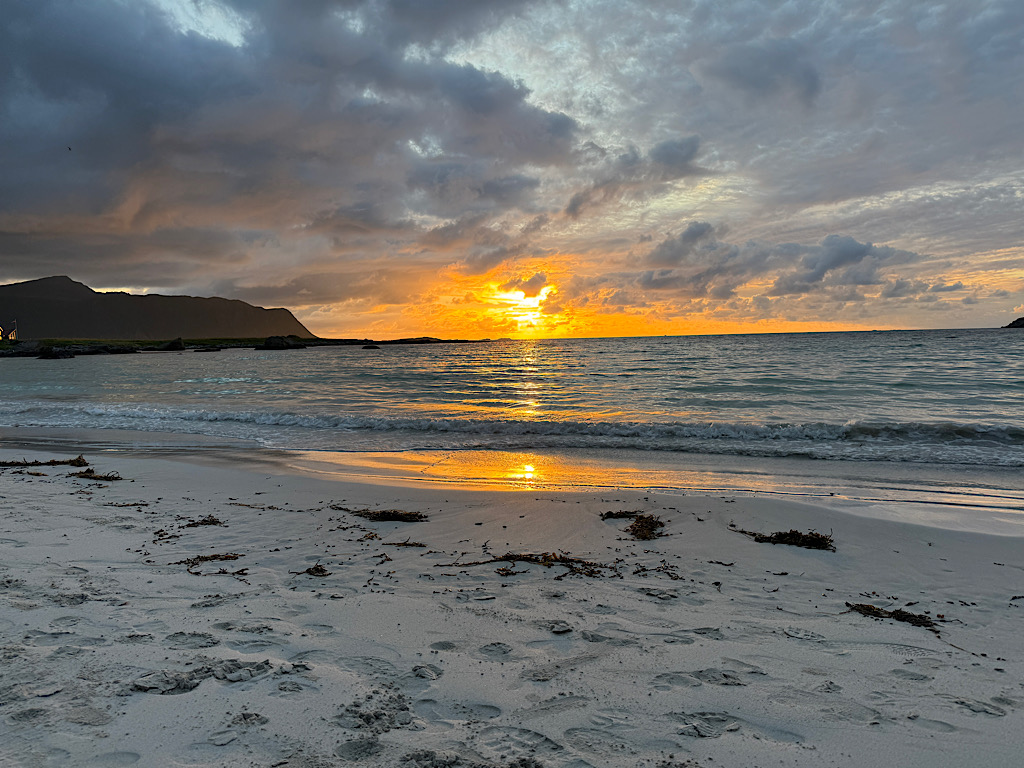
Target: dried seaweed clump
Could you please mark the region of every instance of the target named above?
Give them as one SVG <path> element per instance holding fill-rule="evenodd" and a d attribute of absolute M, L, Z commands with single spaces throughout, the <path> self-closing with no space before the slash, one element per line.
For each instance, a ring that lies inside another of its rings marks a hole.
<path fill-rule="evenodd" d="M 621 511 L 610 511 L 601 513 L 600 517 L 602 521 L 618 519 L 632 519 L 643 513 L 639 510 L 635 511 L 619 510 Z"/>
<path fill-rule="evenodd" d="M 812 549 L 836 551 L 832 536 L 812 531 L 804 533 L 794 529 L 787 531 L 781 531 L 768 534 L 745 530 L 733 527 L 735 531 L 751 537 L 758 543 L 782 544 Z"/>
<path fill-rule="evenodd" d="M 868 604 L 852 604 L 847 602 L 846 606 L 852 611 L 865 616 L 882 619 L 886 618 L 933 630 L 936 626 L 935 621 L 929 616 L 922 614 L 917 614 L 901 609 L 896 609 L 891 611 Z"/>
<path fill-rule="evenodd" d="M 524 562 L 549 567 L 559 565 L 568 569 L 567 573 L 555 578 L 560 580 L 564 575 L 571 574 L 592 577 L 604 576 L 604 571 L 616 572 L 615 567 L 574 557 L 565 552 L 559 551 L 558 553 L 548 552 L 538 554 L 509 552 L 503 555 L 486 560 L 462 563 L 438 564 L 434 567 L 465 567 L 505 562 L 511 563 Z"/>
<path fill-rule="evenodd" d="M 24 460 L 0 461 L 0 467 L 24 467 L 47 466 L 59 466 L 64 465 L 78 468 L 90 466 L 83 455 L 80 455 L 74 459 L 64 460 L 53 459 L 44 462 L 36 460 L 30 461 Z"/>
<path fill-rule="evenodd" d="M 630 525 L 624 530 L 639 540 L 651 540 L 659 537 L 663 535 L 659 529 L 664 527 L 664 522 L 660 520 L 657 516 L 644 514 L 638 514 Z"/>
<path fill-rule="evenodd" d="M 371 509 L 358 510 L 350 509 L 333 505 L 331 508 L 337 511 L 344 511 L 362 518 L 376 522 L 416 522 L 427 521 L 428 517 L 424 514 L 420 512 L 410 512 L 396 509 L 390 510 L 369 510 Z"/>
<path fill-rule="evenodd" d="M 314 565 L 304 570 L 296 572 L 289 572 L 295 575 L 300 575 L 304 574 L 316 577 L 322 578 L 332 575 L 318 560 Z"/>
<path fill-rule="evenodd" d="M 227 526 L 224 522 L 212 515 L 208 515 L 197 520 L 191 520 L 182 526 L 184 528 L 191 528 L 203 526 Z"/>
<path fill-rule="evenodd" d="M 106 474 L 97 474 L 91 467 L 83 471 L 75 473 L 72 473 L 68 476 L 82 479 L 108 482 L 115 481 L 119 481 L 123 479 L 118 473 L 114 472 Z"/>

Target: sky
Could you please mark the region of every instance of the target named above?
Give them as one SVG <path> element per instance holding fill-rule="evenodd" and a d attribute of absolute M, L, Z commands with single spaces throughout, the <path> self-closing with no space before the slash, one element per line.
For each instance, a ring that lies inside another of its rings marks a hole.
<path fill-rule="evenodd" d="M 287 306 L 314 334 L 331 337 L 521 338 L 1000 326 L 1024 313 L 1024 4 L 1018 0 L 961 2 L 788 0 L 0 0 L 0 284 L 64 273 L 99 290 L 229 297 L 268 307 Z"/>

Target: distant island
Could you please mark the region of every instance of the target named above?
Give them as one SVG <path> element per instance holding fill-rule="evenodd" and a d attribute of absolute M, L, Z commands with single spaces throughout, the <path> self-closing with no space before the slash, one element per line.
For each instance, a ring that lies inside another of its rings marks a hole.
<path fill-rule="evenodd" d="M 266 309 L 237 300 L 157 295 L 134 295 L 122 292 L 96 292 L 84 284 L 65 276 L 57 276 L 0 286 L 0 326 L 6 339 L 17 323 L 17 336 L 22 339 L 111 339 L 131 341 L 185 338 L 219 338 L 224 339 L 278 336 L 293 336 L 305 339 L 316 338 L 286 308 Z"/>
<path fill-rule="evenodd" d="M 1020 317 L 1010 323 L 1003 328 L 1024 328 L 1024 317 Z"/>

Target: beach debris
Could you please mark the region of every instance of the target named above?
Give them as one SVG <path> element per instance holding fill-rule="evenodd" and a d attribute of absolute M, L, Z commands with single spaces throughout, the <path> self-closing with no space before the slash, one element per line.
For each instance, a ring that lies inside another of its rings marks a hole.
<path fill-rule="evenodd" d="M 937 632 L 936 623 L 931 617 L 923 614 L 917 614 L 901 609 L 896 609 L 891 611 L 868 604 L 852 604 L 847 601 L 846 605 L 850 612 L 855 612 L 862 615 L 880 619 L 891 619 L 902 622 L 908 623 L 914 626 L 923 627 Z"/>
<path fill-rule="evenodd" d="M 602 521 L 620 519 L 631 519 L 635 518 L 639 515 L 643 514 L 642 510 L 629 511 L 623 510 L 618 511 L 610 511 L 601 513 L 600 517 Z"/>
<path fill-rule="evenodd" d="M 659 529 L 664 527 L 664 522 L 654 515 L 642 514 L 635 515 L 634 521 L 623 531 L 628 533 L 638 540 L 651 540 L 663 536 Z"/>
<path fill-rule="evenodd" d="M 437 564 L 433 567 L 467 567 L 506 562 L 514 565 L 520 562 L 536 564 L 549 568 L 557 565 L 565 567 L 568 571 L 554 578 L 559 580 L 568 574 L 591 577 L 598 577 L 604 575 L 606 570 L 618 575 L 617 569 L 613 566 L 574 557 L 566 552 L 560 550 L 556 552 L 547 552 L 538 554 L 509 552 L 491 559 L 464 563 L 458 562 L 441 564 Z"/>
<path fill-rule="evenodd" d="M 427 546 L 420 542 L 414 542 L 407 539 L 405 541 L 397 542 L 382 542 L 382 545 L 401 547 L 425 548 Z"/>
<path fill-rule="evenodd" d="M 67 476 L 82 479 L 108 482 L 124 480 L 117 472 L 113 472 L 105 474 L 97 474 L 91 467 L 80 472 L 71 473 Z"/>
<path fill-rule="evenodd" d="M 327 571 L 325 567 L 320 564 L 319 559 L 314 565 L 304 570 L 290 573 L 294 575 L 301 575 L 303 574 L 321 578 L 326 577 L 331 575 L 331 572 Z"/>
<path fill-rule="evenodd" d="M 201 555 L 170 563 L 172 565 L 185 564 L 188 572 L 193 575 L 200 576 L 227 575 L 247 584 L 250 583 L 243 577 L 248 575 L 248 568 L 243 568 L 233 571 L 222 568 L 217 571 L 205 573 L 193 569 L 205 562 L 222 561 L 232 561 L 238 559 L 244 555 L 236 553 L 222 553 L 224 554 Z"/>
<path fill-rule="evenodd" d="M 512 568 L 507 566 L 503 566 L 495 569 L 495 573 L 503 577 L 508 577 L 519 574 L 529 573 L 529 569 L 519 570 L 515 570 Z"/>
<path fill-rule="evenodd" d="M 185 528 L 193 528 L 203 526 L 222 526 L 226 527 L 226 524 L 211 514 L 197 520 L 191 520 L 180 527 Z"/>
<path fill-rule="evenodd" d="M 759 543 L 782 544 L 812 549 L 836 551 L 832 535 L 819 533 L 812 530 L 806 533 L 794 529 L 767 534 L 741 529 L 730 523 L 730 528 L 734 531 L 749 536 Z"/>
<path fill-rule="evenodd" d="M 63 460 L 54 459 L 46 461 L 11 460 L 5 461 L 0 461 L 0 467 L 27 467 L 50 466 L 68 466 L 80 468 L 90 466 L 84 458 L 82 454 L 75 458 Z"/>
<path fill-rule="evenodd" d="M 396 509 L 388 510 L 373 510 L 367 509 L 359 510 L 347 508 L 336 505 L 331 505 L 332 510 L 346 512 L 371 521 L 380 522 L 419 522 L 428 520 L 427 516 L 419 512 L 410 512 Z"/>

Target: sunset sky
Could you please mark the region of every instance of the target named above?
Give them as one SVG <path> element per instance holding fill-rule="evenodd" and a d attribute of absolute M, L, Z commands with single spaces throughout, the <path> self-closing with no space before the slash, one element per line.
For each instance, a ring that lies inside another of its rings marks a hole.
<path fill-rule="evenodd" d="M 100 290 L 221 296 L 290 309 L 318 336 L 536 337 L 995 326 L 1024 314 L 1024 3 L 699 0 L 0 0 L 0 283 L 64 274 Z"/>

